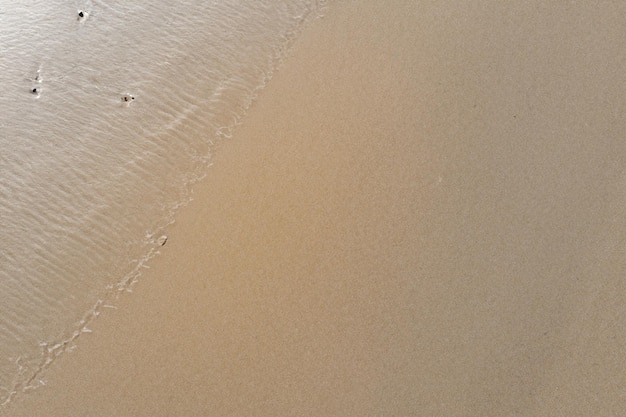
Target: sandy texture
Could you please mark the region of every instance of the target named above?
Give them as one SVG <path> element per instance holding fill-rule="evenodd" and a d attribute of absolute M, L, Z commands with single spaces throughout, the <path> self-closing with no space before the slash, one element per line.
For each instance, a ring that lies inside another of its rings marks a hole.
<path fill-rule="evenodd" d="M 44 377 L 48 385 L 18 398 L 6 412 L 12 416 L 532 416 L 620 416 L 626 408 L 624 238 L 625 164 L 626 3 L 462 1 L 360 1 L 333 3 L 327 16 L 307 29 L 232 139 L 219 150 L 207 179 L 197 188 L 195 201 L 182 210 L 165 247 L 134 291 L 92 325 L 93 333 L 81 337 L 77 350 L 60 358 Z"/>

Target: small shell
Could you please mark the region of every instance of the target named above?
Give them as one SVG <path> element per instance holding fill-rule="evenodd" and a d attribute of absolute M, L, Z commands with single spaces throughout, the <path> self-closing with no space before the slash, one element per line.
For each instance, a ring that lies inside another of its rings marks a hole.
<path fill-rule="evenodd" d="M 166 235 L 161 235 L 157 240 L 157 244 L 160 246 L 164 246 L 166 243 L 168 239 L 168 236 Z"/>

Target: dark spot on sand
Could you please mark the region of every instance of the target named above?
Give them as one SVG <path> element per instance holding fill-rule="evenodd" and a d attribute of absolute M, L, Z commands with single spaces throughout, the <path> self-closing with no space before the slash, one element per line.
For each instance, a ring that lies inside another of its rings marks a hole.
<path fill-rule="evenodd" d="M 37 88 L 33 88 L 31 92 L 34 94 L 38 94 L 39 93 L 39 89 Z"/>

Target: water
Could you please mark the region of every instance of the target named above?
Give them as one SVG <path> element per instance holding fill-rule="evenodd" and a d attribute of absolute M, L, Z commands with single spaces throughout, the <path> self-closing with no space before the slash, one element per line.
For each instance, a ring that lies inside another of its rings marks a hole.
<path fill-rule="evenodd" d="M 15 394 L 38 386 L 42 373 L 58 355 L 71 348 L 92 319 L 114 299 L 116 293 L 127 290 L 138 277 L 145 262 L 159 251 L 159 240 L 178 207 L 188 201 L 190 186 L 207 173 L 213 144 L 228 137 L 305 23 L 323 13 L 324 0 L 264 1 L 120 1 L 0 0 L 0 231 L 0 404 L 10 400 Z"/>

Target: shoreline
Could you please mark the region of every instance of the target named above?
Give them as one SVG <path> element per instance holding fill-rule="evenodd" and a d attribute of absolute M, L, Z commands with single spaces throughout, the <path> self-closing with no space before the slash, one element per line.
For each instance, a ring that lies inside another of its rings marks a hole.
<path fill-rule="evenodd" d="M 44 374 L 45 386 L 19 396 L 0 413 L 7 416 L 329 415 L 591 415 L 622 410 L 618 392 L 626 385 L 623 358 L 626 335 L 617 331 L 624 325 L 623 244 L 626 228 L 621 212 L 626 200 L 622 185 L 626 155 L 620 138 L 626 127 L 613 108 L 626 108 L 617 71 L 626 62 L 617 45 L 600 41 L 619 38 L 625 15 L 605 6 L 571 10 L 537 2 L 510 6 L 495 2 L 485 9 L 451 1 L 437 4 L 342 2 L 331 4 L 324 17 L 305 28 L 244 119 L 214 155 L 207 177 L 195 186 L 193 200 L 179 211 L 160 255 L 152 259 L 131 294 L 120 297 L 118 304 L 89 325 L 92 332 L 81 337 L 74 351 L 60 356 Z"/>

